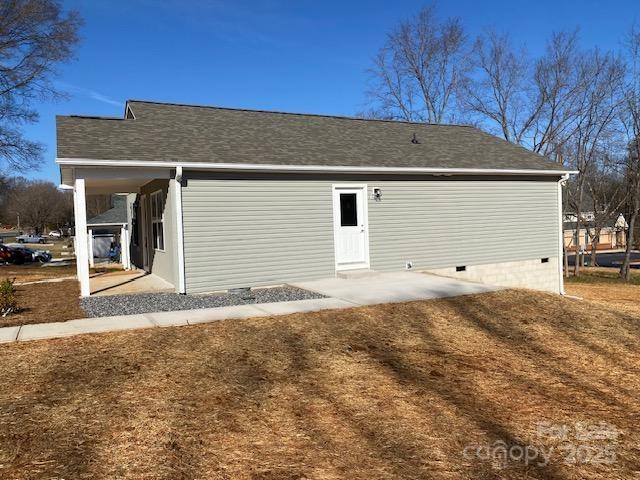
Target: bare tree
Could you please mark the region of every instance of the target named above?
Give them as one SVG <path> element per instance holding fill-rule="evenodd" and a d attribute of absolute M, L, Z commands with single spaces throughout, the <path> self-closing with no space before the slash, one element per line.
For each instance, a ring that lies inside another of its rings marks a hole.
<path fill-rule="evenodd" d="M 624 258 L 620 270 L 620 277 L 628 282 L 631 278 L 631 255 L 635 240 L 635 233 L 640 213 L 640 136 L 640 129 L 636 134 L 636 139 L 630 142 L 629 147 L 629 152 L 627 156 L 626 173 L 625 180 L 626 178 L 628 192 L 627 213 L 628 220 L 627 235 L 627 241 Z M 634 123 L 638 122 L 634 129 L 640 126 L 638 119 L 633 119 Z"/>
<path fill-rule="evenodd" d="M 576 228 L 579 233 L 583 223 L 583 209 L 589 176 L 598 177 L 597 172 L 602 168 L 597 164 L 605 158 L 609 144 L 615 132 L 615 123 L 624 99 L 620 94 L 625 71 L 624 65 L 611 54 L 602 55 L 596 50 L 579 55 L 577 60 L 576 85 L 573 89 L 573 121 L 567 124 L 567 138 L 562 140 L 565 153 L 569 153 L 567 160 L 570 166 L 579 172 L 569 191 L 569 201 L 576 215 Z M 574 274 L 579 275 L 579 262 L 575 261 Z"/>
<path fill-rule="evenodd" d="M 489 30 L 483 35 L 479 36 L 474 45 L 471 65 L 474 71 L 463 84 L 461 97 L 464 110 L 495 133 L 512 142 L 526 145 L 532 129 L 543 108 L 543 97 L 536 92 L 533 77 L 534 73 L 529 65 L 532 63 L 524 49 L 516 49 L 512 46 L 509 36 Z"/>
<path fill-rule="evenodd" d="M 57 189 L 53 183 L 44 181 L 22 181 L 18 182 L 11 192 L 8 204 L 8 211 L 12 214 L 19 214 L 22 225 L 29 227 L 38 233 L 44 232 L 47 227 L 53 226 L 58 227 L 65 224 L 69 224 L 72 214 L 72 207 L 69 200 L 69 196 Z"/>
<path fill-rule="evenodd" d="M 80 23 L 79 16 L 75 10 L 64 15 L 58 0 L 3 0 L 0 4 L 0 162 L 4 163 L 11 170 L 24 170 L 38 166 L 41 160 L 42 146 L 24 137 L 22 130 L 23 124 L 37 121 L 38 116 L 32 105 L 34 101 L 52 97 L 57 94 L 50 80 L 54 74 L 56 64 L 71 59 L 72 49 L 78 40 L 77 31 Z"/>
<path fill-rule="evenodd" d="M 86 203 L 87 217 L 89 219 L 106 211 L 113 207 L 112 194 L 99 194 L 97 195 L 88 195 L 86 198 Z"/>
<path fill-rule="evenodd" d="M 591 73 L 584 69 L 584 63 L 579 61 L 583 56 L 578 47 L 577 31 L 569 32 L 555 32 L 548 41 L 545 53 L 536 63 L 534 75 L 535 103 L 540 103 L 540 108 L 535 118 L 530 141 L 530 147 L 533 151 L 544 155 L 561 163 L 565 161 L 565 150 L 567 139 L 571 138 L 576 126 L 576 120 L 580 112 L 581 102 L 584 97 L 585 75 Z"/>
<path fill-rule="evenodd" d="M 596 163 L 605 158 L 606 146 L 613 134 L 616 115 L 622 103 L 620 88 L 624 74 L 624 65 L 611 54 L 602 54 L 596 50 L 584 52 L 577 48 L 577 32 L 562 32 L 553 34 L 543 55 L 533 63 L 522 49 L 515 50 L 507 36 L 488 31 L 476 41 L 474 48 L 474 69 L 468 82 L 464 84 L 464 109 L 478 119 L 479 123 L 499 134 L 509 141 L 522 145 L 579 171 L 578 177 L 569 184 L 569 199 L 576 215 L 578 232 L 584 222 L 582 212 L 588 172 L 601 172 Z M 580 267 L 576 261 L 576 274 Z"/>
<path fill-rule="evenodd" d="M 627 243 L 624 259 L 620 269 L 620 277 L 629 282 L 631 275 L 630 268 L 635 229 L 640 213 L 640 32 L 633 25 L 627 38 L 626 51 L 630 67 L 629 74 L 624 89 L 624 108 L 620 116 L 627 150 L 625 170 L 625 179 L 627 183 L 628 195 L 628 214 Z"/>
<path fill-rule="evenodd" d="M 467 76 L 469 47 L 464 30 L 459 20 L 451 19 L 441 22 L 437 17 L 434 6 L 422 9 L 413 20 L 401 23 L 388 37 L 385 45 L 376 56 L 371 73 L 375 82 L 369 94 L 373 105 L 370 116 L 419 122 L 438 123 L 451 120 L 455 115 L 457 92 Z"/>
<path fill-rule="evenodd" d="M 590 171 L 585 172 L 585 183 L 591 210 L 595 213 L 592 221 L 593 229 L 587 228 L 591 244 L 591 260 L 590 265 L 597 266 L 597 248 L 602 230 L 606 224 L 616 220 L 623 211 L 628 199 L 628 193 L 621 170 L 623 163 L 613 156 L 606 154 L 604 158 L 594 164 Z"/>
<path fill-rule="evenodd" d="M 2 176 L 0 182 L 0 223 L 4 223 L 10 225 L 18 224 L 18 218 L 19 212 L 13 211 L 13 196 L 15 192 L 26 187 L 29 181 L 22 177 L 16 177 Z"/>
<path fill-rule="evenodd" d="M 471 64 L 473 68 L 466 81 L 462 82 L 461 102 L 465 111 L 478 121 L 479 125 L 496 133 L 509 141 L 520 144 L 533 151 L 547 156 L 559 162 L 563 162 L 567 139 L 572 135 L 579 112 L 584 72 L 580 60 L 582 54 L 578 48 L 577 31 L 554 33 L 548 42 L 544 54 L 537 59 L 531 59 L 523 48 L 515 48 L 507 35 L 489 30 L 475 41 Z"/>

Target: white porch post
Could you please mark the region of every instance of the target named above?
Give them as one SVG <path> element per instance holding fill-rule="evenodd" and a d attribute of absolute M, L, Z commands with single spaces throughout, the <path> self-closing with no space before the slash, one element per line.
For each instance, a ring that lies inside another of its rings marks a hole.
<path fill-rule="evenodd" d="M 129 232 L 127 227 L 123 225 L 121 228 L 120 240 L 121 244 L 121 259 L 123 266 L 124 270 L 131 270 L 130 257 L 130 253 L 129 248 L 130 250 Z"/>
<path fill-rule="evenodd" d="M 93 230 L 89 228 L 87 235 L 88 252 L 89 264 L 92 269 L 95 265 L 94 259 L 93 244 Z"/>
<path fill-rule="evenodd" d="M 74 188 L 74 205 L 75 227 L 76 240 L 75 242 L 77 270 L 77 276 L 80 284 L 81 296 L 86 297 L 90 295 L 88 250 L 86 212 L 85 183 L 84 178 L 76 178 Z"/>

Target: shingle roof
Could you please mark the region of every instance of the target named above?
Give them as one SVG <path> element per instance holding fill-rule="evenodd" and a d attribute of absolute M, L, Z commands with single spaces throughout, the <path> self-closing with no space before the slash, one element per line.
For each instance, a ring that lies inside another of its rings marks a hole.
<path fill-rule="evenodd" d="M 87 225 L 93 225 L 122 224 L 127 223 L 126 197 L 122 195 L 113 195 L 113 208 L 95 216 L 87 221 Z"/>
<path fill-rule="evenodd" d="M 68 116 L 57 116 L 57 158 L 72 158 L 111 160 L 255 164 L 264 165 L 346 166 L 361 167 L 512 169 L 539 170 L 563 170 L 561 166 L 523 148 L 469 126 L 421 124 L 404 122 L 208 107 L 168 104 L 129 100 L 127 105 L 135 117 L 122 119 Z M 414 136 L 419 143 L 412 143 Z"/>

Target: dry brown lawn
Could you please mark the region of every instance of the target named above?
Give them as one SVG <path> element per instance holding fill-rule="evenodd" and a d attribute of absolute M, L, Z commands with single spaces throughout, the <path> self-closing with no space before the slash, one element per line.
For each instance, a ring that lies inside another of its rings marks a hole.
<path fill-rule="evenodd" d="M 207 324 L 195 326 L 87 336 L 0 346 L 0 478 L 15 479 L 321 479 L 460 478 L 631 479 L 640 476 L 640 366 L 640 317 L 599 304 L 526 291 L 504 291 L 467 297 Z M 538 435 L 538 425 L 547 422 L 557 426 L 607 422 L 622 431 L 618 439 L 609 444 L 617 456 L 614 465 L 566 464 L 565 443 Z M 502 440 L 510 447 L 531 445 L 556 448 L 547 466 L 464 458 L 463 449 L 470 445 L 490 445 Z"/>
<path fill-rule="evenodd" d="M 14 279 L 16 283 L 16 294 L 20 311 L 4 318 L 0 317 L 0 327 L 39 323 L 56 322 L 86 317 L 79 304 L 79 288 L 76 280 L 65 280 L 60 282 L 20 285 L 21 283 L 46 281 L 75 275 L 76 271 L 75 265 L 62 266 L 58 267 L 44 266 L 38 263 L 19 265 L 6 265 L 0 266 L 0 280 L 7 278 Z"/>
<path fill-rule="evenodd" d="M 8 278 L 13 279 L 18 283 L 39 281 L 56 278 L 72 276 L 76 274 L 76 265 L 56 266 L 44 266 L 38 262 L 19 265 L 0 265 L 0 279 Z"/>
<path fill-rule="evenodd" d="M 610 306 L 633 314 L 640 315 L 640 270 L 632 270 L 632 283 L 626 283 L 617 279 L 619 269 L 595 267 L 583 269 L 581 277 L 577 278 L 569 278 L 566 284 L 566 293 L 599 303 L 605 306 Z"/>
<path fill-rule="evenodd" d="M 59 322 L 74 319 L 83 318 L 87 316 L 81 308 L 79 301 L 79 286 L 76 280 L 67 280 L 62 282 L 48 283 L 42 283 L 16 286 L 16 296 L 20 310 L 16 313 L 3 318 L 0 315 L 0 327 L 53 322 Z"/>

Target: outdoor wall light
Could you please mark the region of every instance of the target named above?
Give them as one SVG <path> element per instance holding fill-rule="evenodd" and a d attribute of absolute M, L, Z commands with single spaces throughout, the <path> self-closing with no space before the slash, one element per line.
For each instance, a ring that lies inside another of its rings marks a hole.
<path fill-rule="evenodd" d="M 372 198 L 376 201 L 381 201 L 382 193 L 381 189 L 379 188 L 373 188 L 373 193 Z"/>

